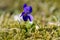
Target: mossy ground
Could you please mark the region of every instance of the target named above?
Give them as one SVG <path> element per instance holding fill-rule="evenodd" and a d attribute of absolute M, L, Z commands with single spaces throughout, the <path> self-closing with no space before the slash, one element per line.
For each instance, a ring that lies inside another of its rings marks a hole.
<path fill-rule="evenodd" d="M 59 3 L 60 3 L 60 1 L 59 0 L 50 0 L 50 1 L 49 0 L 33 0 L 33 1 L 32 0 L 26 0 L 26 1 L 23 0 L 23 1 L 22 0 L 18 0 L 18 1 L 15 0 L 15 1 L 12 2 L 15 3 L 15 4 L 12 4 L 13 6 L 11 6 L 11 3 L 10 6 L 8 5 L 8 8 L 7 9 L 4 9 L 4 8 L 0 8 L 0 40 L 60 40 L 60 4 Z M 33 24 L 30 24 L 28 21 L 27 22 L 22 21 L 22 22 L 19 22 L 14 20 L 14 16 L 21 13 L 23 11 L 23 5 L 24 3 L 27 3 L 28 5 L 31 5 L 33 9 L 33 11 L 32 14 L 34 18 L 34 20 L 33 20 Z M 38 26 L 40 28 L 36 29 L 36 26 Z M 4 4 L 4 5 L 6 5 Z M 15 4 L 17 4 L 15 5 Z M 3 1 L 2 1 L 3 2 Z"/>

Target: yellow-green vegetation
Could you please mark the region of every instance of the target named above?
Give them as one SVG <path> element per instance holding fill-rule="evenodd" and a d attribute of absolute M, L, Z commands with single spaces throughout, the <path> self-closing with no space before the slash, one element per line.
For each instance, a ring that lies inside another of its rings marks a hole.
<path fill-rule="evenodd" d="M 5 0 L 0 0 L 0 40 L 60 40 L 60 17 L 59 19 L 60 15 L 60 0 L 10 0 L 12 1 L 8 0 L 9 1 Z M 23 10 L 23 5 L 24 3 L 28 3 L 27 4 L 32 6 L 33 10 L 32 14 L 34 18 L 33 23 L 34 24 L 30 24 L 28 21 L 26 22 L 23 21 L 23 22 L 14 21 L 14 16 L 21 13 Z M 39 28 L 40 29 L 36 29 L 36 24 Z"/>

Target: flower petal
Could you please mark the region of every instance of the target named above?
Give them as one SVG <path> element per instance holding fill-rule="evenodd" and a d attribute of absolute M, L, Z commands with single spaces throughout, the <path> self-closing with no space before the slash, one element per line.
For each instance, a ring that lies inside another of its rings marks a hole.
<path fill-rule="evenodd" d="M 23 8 L 27 7 L 27 4 L 25 4 L 24 3 Z"/>
<path fill-rule="evenodd" d="M 21 16 L 23 16 L 25 13 L 26 12 L 22 12 Z"/>
<path fill-rule="evenodd" d="M 28 14 L 28 17 L 30 21 L 33 21 L 33 16 L 30 14 Z"/>
<path fill-rule="evenodd" d="M 28 14 L 30 14 L 32 11 L 32 7 L 30 6 L 28 6 L 24 8 L 24 12 Z"/>
<path fill-rule="evenodd" d="M 29 11 L 31 14 L 32 10 L 32 7 L 30 5 L 29 9 L 30 7 Z"/>
<path fill-rule="evenodd" d="M 23 20 L 26 21 L 28 20 L 28 16 L 23 16 Z"/>

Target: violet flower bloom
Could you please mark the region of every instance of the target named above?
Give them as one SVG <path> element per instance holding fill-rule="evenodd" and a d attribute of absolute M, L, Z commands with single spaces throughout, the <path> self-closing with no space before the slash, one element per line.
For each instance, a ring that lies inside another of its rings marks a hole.
<path fill-rule="evenodd" d="M 33 16 L 31 15 L 32 11 L 32 7 L 31 6 L 27 6 L 27 4 L 24 4 L 23 6 L 24 10 L 21 15 L 24 21 L 28 21 L 26 20 L 32 21 L 33 20 Z"/>

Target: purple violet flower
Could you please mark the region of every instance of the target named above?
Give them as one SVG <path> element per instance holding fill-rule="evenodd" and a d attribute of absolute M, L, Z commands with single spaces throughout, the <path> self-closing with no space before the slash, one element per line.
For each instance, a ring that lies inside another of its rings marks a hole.
<path fill-rule="evenodd" d="M 24 10 L 21 15 L 24 21 L 28 21 L 26 20 L 32 21 L 33 20 L 33 16 L 31 15 L 32 11 L 32 7 L 31 6 L 27 6 L 27 4 L 24 4 L 23 7 Z"/>

